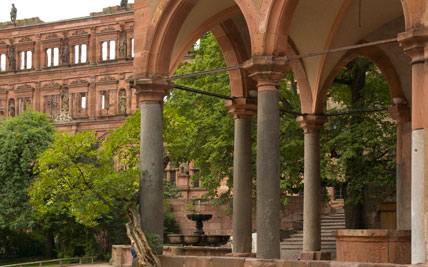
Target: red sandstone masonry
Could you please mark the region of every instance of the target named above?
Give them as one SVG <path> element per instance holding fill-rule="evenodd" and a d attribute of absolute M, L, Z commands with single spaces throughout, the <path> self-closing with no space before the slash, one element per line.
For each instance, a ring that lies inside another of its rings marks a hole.
<path fill-rule="evenodd" d="M 411 265 L 387 264 L 368 263 L 348 262 L 326 261 L 305 261 L 283 260 L 268 260 L 252 258 L 224 257 L 212 257 L 190 256 L 161 256 L 161 263 L 163 267 L 187 267 L 191 266 L 200 267 L 403 267 Z"/>

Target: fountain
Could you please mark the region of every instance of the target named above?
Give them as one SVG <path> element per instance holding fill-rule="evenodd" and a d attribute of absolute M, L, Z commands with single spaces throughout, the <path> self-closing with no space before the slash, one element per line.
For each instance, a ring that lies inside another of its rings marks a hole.
<path fill-rule="evenodd" d="M 205 235 L 203 228 L 203 222 L 211 219 L 213 214 L 200 214 L 200 200 L 198 200 L 197 208 L 194 213 L 188 214 L 186 215 L 189 220 L 195 221 L 195 231 L 193 235 L 179 235 L 177 234 L 169 235 L 170 242 L 173 244 L 180 244 L 202 246 L 208 245 L 211 246 L 218 246 L 224 244 L 229 240 L 230 236 L 214 235 Z"/>

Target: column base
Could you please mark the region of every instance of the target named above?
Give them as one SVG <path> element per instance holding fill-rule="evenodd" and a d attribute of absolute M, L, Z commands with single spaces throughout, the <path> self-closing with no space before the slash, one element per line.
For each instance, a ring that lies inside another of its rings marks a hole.
<path fill-rule="evenodd" d="M 318 251 L 301 251 L 300 254 L 300 260 L 331 260 L 331 254 L 330 252 Z"/>

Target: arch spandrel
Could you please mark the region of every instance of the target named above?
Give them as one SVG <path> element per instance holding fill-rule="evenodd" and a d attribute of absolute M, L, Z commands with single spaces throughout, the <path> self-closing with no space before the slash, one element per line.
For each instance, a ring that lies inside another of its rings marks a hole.
<path fill-rule="evenodd" d="M 136 52 L 134 61 L 135 73 L 135 77 L 154 76 L 168 76 L 170 71 L 170 62 L 173 56 L 173 51 L 179 54 L 178 48 L 183 47 L 183 43 L 189 42 L 190 34 L 203 24 L 207 18 L 216 17 L 219 23 L 231 17 L 216 16 L 235 5 L 235 0 L 221 0 L 217 1 L 205 0 L 159 0 L 161 1 L 136 0 L 135 11 L 135 32 Z M 257 12 L 254 12 L 255 9 L 252 1 L 241 1 L 241 5 L 238 5 L 247 22 L 252 19 Z M 213 4 L 215 8 L 205 8 Z M 193 10 L 199 10 L 199 12 L 193 12 Z M 232 16 L 237 14 L 235 13 L 229 15 Z"/>
<path fill-rule="evenodd" d="M 315 113 L 321 113 L 324 111 L 325 103 L 327 97 L 328 91 L 333 82 L 335 78 L 344 67 L 350 62 L 359 56 L 362 56 L 367 58 L 375 64 L 383 75 L 384 75 L 385 79 L 389 86 L 391 98 L 405 98 L 405 95 L 401 86 L 401 81 L 400 77 L 387 54 L 377 47 L 372 46 L 349 51 L 343 56 L 330 73 L 324 83 L 320 90 L 320 92 L 314 104 L 314 109 L 313 109 Z M 411 100 L 407 99 L 409 104 Z"/>

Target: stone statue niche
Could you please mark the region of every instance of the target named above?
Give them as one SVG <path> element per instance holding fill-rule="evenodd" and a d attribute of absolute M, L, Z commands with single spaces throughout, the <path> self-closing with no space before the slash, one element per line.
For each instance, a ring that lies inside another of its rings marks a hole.
<path fill-rule="evenodd" d="M 119 46 L 119 56 L 122 58 L 127 58 L 127 35 L 125 31 L 123 31 L 122 36 L 122 41 Z"/>
<path fill-rule="evenodd" d="M 69 93 L 67 88 L 62 87 L 61 90 L 61 111 L 69 111 Z"/>
<path fill-rule="evenodd" d="M 11 13 L 10 11 L 11 22 L 12 22 L 14 26 L 16 26 L 17 10 L 17 9 L 14 4 L 12 4 Z"/>
<path fill-rule="evenodd" d="M 68 39 L 64 39 L 63 44 L 63 49 L 61 57 L 62 65 L 69 65 L 70 63 L 70 50 L 69 43 Z"/>
<path fill-rule="evenodd" d="M 69 112 L 69 92 L 68 88 L 62 87 L 61 86 L 60 93 L 60 99 L 61 103 L 60 106 L 60 110 L 53 120 L 56 122 L 69 122 L 73 120 L 72 117 Z"/>
<path fill-rule="evenodd" d="M 13 71 L 17 70 L 16 69 L 16 57 L 15 48 L 12 46 L 11 45 L 9 52 L 8 61 L 9 59 L 9 69 Z"/>
<path fill-rule="evenodd" d="M 9 105 L 8 109 L 9 117 L 14 117 L 15 115 L 15 101 L 14 99 L 10 99 L 9 101 Z"/>
<path fill-rule="evenodd" d="M 119 92 L 119 109 L 118 107 L 119 114 L 126 114 L 126 91 L 125 89 L 121 89 Z"/>

